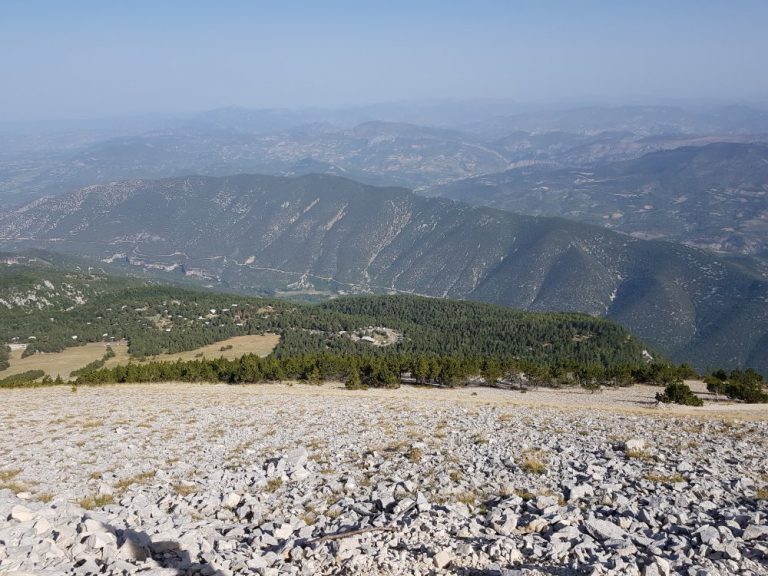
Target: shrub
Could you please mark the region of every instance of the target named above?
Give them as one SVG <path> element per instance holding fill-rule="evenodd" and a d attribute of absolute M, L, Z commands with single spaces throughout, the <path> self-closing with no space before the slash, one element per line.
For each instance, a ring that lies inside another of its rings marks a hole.
<path fill-rule="evenodd" d="M 180 496 L 183 497 L 188 496 L 197 492 L 198 488 L 193 485 L 189 485 L 178 483 L 173 486 L 174 491 Z"/>
<path fill-rule="evenodd" d="M 725 395 L 732 399 L 741 400 L 748 403 L 768 403 L 768 395 L 759 384 L 755 383 L 730 381 L 725 383 L 724 390 Z"/>
<path fill-rule="evenodd" d="M 345 383 L 345 387 L 350 390 L 363 390 L 369 387 L 363 383 L 358 370 L 352 370 L 349 375 Z"/>
<path fill-rule="evenodd" d="M 704 380 L 707 385 L 708 391 L 717 395 L 724 395 L 731 399 L 741 400 L 750 403 L 764 403 L 768 402 L 768 395 L 763 388 L 764 382 L 763 376 L 751 369 L 747 369 L 746 371 L 734 370 L 728 375 L 722 369 L 707 376 Z"/>
<path fill-rule="evenodd" d="M 584 380 L 581 385 L 583 389 L 590 391 L 590 394 L 601 390 L 601 383 L 596 380 Z"/>
<path fill-rule="evenodd" d="M 703 378 L 709 392 L 714 394 L 717 396 L 725 394 L 726 383 L 725 380 L 722 380 L 714 375 L 710 375 Z"/>
<path fill-rule="evenodd" d="M 656 399 L 661 402 L 668 403 L 672 403 L 690 406 L 703 406 L 703 401 L 691 391 L 689 386 L 683 383 L 677 382 L 672 382 L 666 386 L 663 394 L 656 394 Z"/>
<path fill-rule="evenodd" d="M 479 445 L 487 444 L 489 441 L 488 437 L 484 434 L 478 432 L 473 435 L 472 438 L 474 444 Z"/>

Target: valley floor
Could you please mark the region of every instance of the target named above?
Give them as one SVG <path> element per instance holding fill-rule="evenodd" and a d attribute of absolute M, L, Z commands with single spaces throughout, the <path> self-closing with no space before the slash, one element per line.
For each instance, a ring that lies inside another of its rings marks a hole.
<path fill-rule="evenodd" d="M 398 390 L 346 391 L 340 384 L 239 386 L 162 384 L 121 386 L 3 390 L 0 411 L 4 432 L 0 456 L 0 575 L 21 574 L 348 574 L 768 574 L 768 422 L 766 408 L 709 403 L 703 409 L 655 408 L 655 388 L 639 387 L 601 392 L 539 390 L 526 393 L 478 388 L 455 390 L 403 387 Z"/>

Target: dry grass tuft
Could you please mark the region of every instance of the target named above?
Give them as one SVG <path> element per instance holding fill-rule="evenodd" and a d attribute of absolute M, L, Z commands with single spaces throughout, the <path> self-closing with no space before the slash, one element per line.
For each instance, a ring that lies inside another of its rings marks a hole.
<path fill-rule="evenodd" d="M 536 496 L 534 493 L 526 489 L 522 489 L 518 488 L 519 489 L 515 489 L 514 494 L 519 497 L 526 502 L 531 500 L 535 498 Z"/>
<path fill-rule="evenodd" d="M 18 469 L 8 469 L 0 471 L 0 489 L 7 489 L 16 493 L 26 491 L 26 486 L 23 484 L 14 480 L 22 471 Z"/>
<path fill-rule="evenodd" d="M 84 509 L 89 510 L 113 504 L 115 501 L 113 495 L 104 495 L 88 496 L 77 501 L 77 504 Z"/>
<path fill-rule="evenodd" d="M 176 484 L 173 487 L 174 490 L 179 496 L 184 497 L 192 494 L 197 491 L 197 486 L 194 485 Z"/>
<path fill-rule="evenodd" d="M 476 502 L 477 498 L 476 494 L 471 491 L 464 491 L 456 496 L 456 500 L 468 506 L 474 506 Z"/>
<path fill-rule="evenodd" d="M 485 434 L 481 433 L 475 433 L 472 437 L 473 443 L 477 445 L 480 445 L 487 444 L 489 441 L 488 437 Z"/>
<path fill-rule="evenodd" d="M 532 474 L 544 474 L 547 469 L 547 464 L 545 460 L 545 452 L 541 450 L 532 449 L 534 450 L 528 450 L 524 452 L 520 468 L 525 472 Z"/>
<path fill-rule="evenodd" d="M 654 461 L 654 456 L 647 451 L 642 449 L 626 449 L 625 454 L 628 458 L 633 459 L 644 461 Z"/>
<path fill-rule="evenodd" d="M 685 478 L 681 474 L 677 473 L 671 474 L 663 474 L 654 472 L 650 472 L 644 477 L 649 481 L 657 483 L 675 483 L 684 482 Z"/>
<path fill-rule="evenodd" d="M 0 470 L 0 482 L 4 482 L 9 481 L 13 479 L 20 474 L 21 470 L 19 469 L 7 469 L 5 470 Z"/>
<path fill-rule="evenodd" d="M 418 463 L 422 461 L 423 457 L 423 451 L 419 448 L 415 447 L 411 447 L 406 456 L 409 461 L 414 463 Z"/>
<path fill-rule="evenodd" d="M 148 482 L 155 477 L 155 473 L 151 471 L 147 471 L 138 474 L 132 477 L 122 479 L 115 483 L 114 488 L 120 491 L 122 491 L 135 484 L 144 484 Z"/>
<path fill-rule="evenodd" d="M 97 428 L 102 426 L 103 424 L 102 420 L 94 419 L 93 420 L 89 420 L 82 422 L 80 426 L 83 428 L 88 429 Z"/>
<path fill-rule="evenodd" d="M 283 482 L 281 478 L 276 477 L 269 480 L 266 485 L 265 490 L 268 492 L 274 492 L 282 486 Z"/>

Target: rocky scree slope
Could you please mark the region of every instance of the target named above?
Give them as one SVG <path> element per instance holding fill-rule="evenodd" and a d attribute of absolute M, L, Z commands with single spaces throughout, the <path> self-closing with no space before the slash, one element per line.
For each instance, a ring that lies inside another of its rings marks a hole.
<path fill-rule="evenodd" d="M 495 391 L 483 390 L 476 404 L 418 392 L 410 397 L 329 393 L 318 388 L 197 386 L 184 388 L 155 386 L 81 389 L 76 395 L 55 390 L 13 391 L 0 411 L 16 442 L 4 449 L 0 501 L 0 573 L 207 575 L 257 574 L 330 575 L 458 574 L 463 575 L 617 574 L 653 576 L 675 574 L 764 574 L 768 573 L 767 467 L 761 445 L 768 431 L 765 422 L 732 422 L 676 416 L 593 413 L 503 405 Z"/>

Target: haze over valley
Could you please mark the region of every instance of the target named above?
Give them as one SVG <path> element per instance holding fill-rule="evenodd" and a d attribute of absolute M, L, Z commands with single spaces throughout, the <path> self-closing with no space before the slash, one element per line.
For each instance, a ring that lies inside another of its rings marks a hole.
<path fill-rule="evenodd" d="M 768 575 L 768 461 L 765 456 L 768 356 L 768 80 L 761 55 L 768 53 L 768 4 L 754 0 L 621 3 L 552 1 L 390 2 L 231 0 L 222 3 L 7 0 L 0 7 L 0 292 L 0 503 L 0 575 L 290 576 Z"/>

